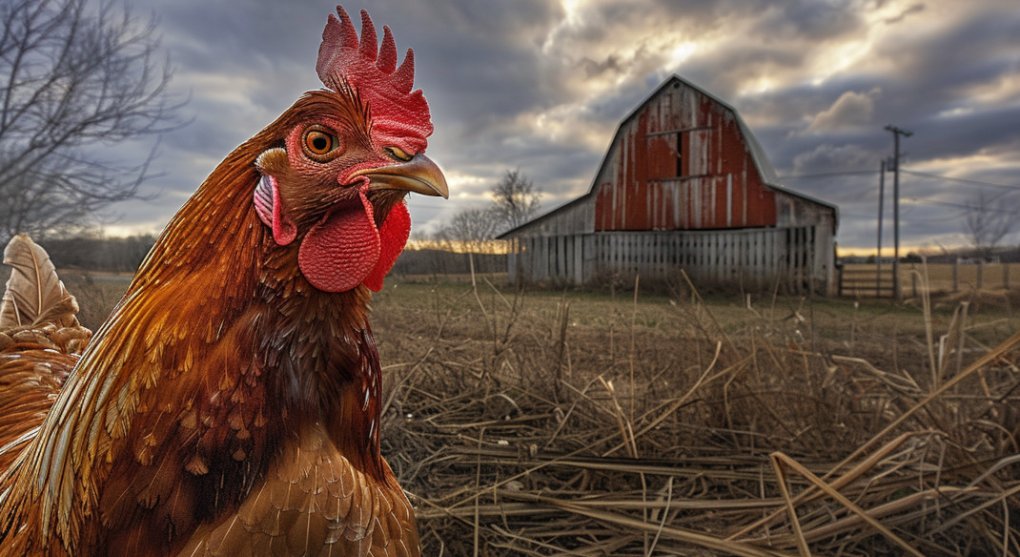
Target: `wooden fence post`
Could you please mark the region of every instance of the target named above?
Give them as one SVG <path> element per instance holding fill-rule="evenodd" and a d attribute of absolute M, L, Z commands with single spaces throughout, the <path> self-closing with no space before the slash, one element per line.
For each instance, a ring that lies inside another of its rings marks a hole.
<path fill-rule="evenodd" d="M 959 291 L 958 278 L 958 274 L 959 262 L 958 258 L 954 259 L 952 269 L 952 292 L 956 293 Z"/>
<path fill-rule="evenodd" d="M 912 293 L 912 297 L 916 298 L 918 295 L 918 275 L 912 268 L 912 272 L 910 273 L 911 279 Z"/>
<path fill-rule="evenodd" d="M 976 289 L 980 291 L 983 287 L 983 262 L 979 260 L 977 263 L 976 272 Z"/>
<path fill-rule="evenodd" d="M 1010 290 L 1009 264 L 1008 262 L 1002 262 L 1002 273 L 1003 289 Z"/>

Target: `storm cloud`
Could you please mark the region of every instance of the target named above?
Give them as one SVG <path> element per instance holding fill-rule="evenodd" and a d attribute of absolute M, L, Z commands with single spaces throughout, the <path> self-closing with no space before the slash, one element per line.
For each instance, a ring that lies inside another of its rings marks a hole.
<path fill-rule="evenodd" d="M 484 205 L 488 189 L 508 169 L 519 168 L 544 190 L 543 208 L 549 209 L 585 192 L 621 119 L 674 72 L 716 94 L 739 110 L 759 139 L 786 186 L 837 204 L 841 210 L 840 246 L 866 248 L 874 244 L 879 161 L 891 155 L 892 138 L 882 127 L 893 123 L 916 133 L 903 141 L 904 169 L 922 173 L 902 175 L 904 203 L 902 234 L 906 245 L 963 244 L 963 205 L 982 191 L 999 196 L 1000 207 L 1020 206 L 1017 190 L 935 178 L 931 174 L 1020 187 L 1020 11 L 1009 1 L 891 0 L 801 1 L 531 0 L 510 2 L 381 0 L 344 5 L 352 13 L 367 7 L 378 26 L 391 26 L 400 49 L 415 48 L 417 81 L 431 104 L 436 131 L 428 150 L 450 177 L 451 199 L 447 202 L 413 196 L 409 202 L 416 228 L 427 231 L 458 210 Z M 191 123 L 163 136 L 148 188 L 154 199 L 115 206 L 120 219 L 111 232 L 157 231 L 224 156 L 286 109 L 303 91 L 320 87 L 314 69 L 320 33 L 332 3 L 255 1 L 210 3 L 198 0 L 146 0 L 132 3 L 135 14 L 156 16 L 164 48 L 175 66 L 174 91 L 191 99 L 184 112 Z M 119 156 L 144 156 L 147 145 L 123 148 Z"/>

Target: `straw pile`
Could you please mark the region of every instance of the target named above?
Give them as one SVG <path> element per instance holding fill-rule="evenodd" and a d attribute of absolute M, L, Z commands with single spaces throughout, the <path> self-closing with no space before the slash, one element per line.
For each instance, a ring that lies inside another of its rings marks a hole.
<path fill-rule="evenodd" d="M 691 555 L 917 555 L 1020 554 L 1019 368 L 1020 333 L 993 348 L 979 349 L 961 315 L 941 334 L 928 324 L 928 342 L 895 347 L 902 371 L 881 368 L 868 359 L 839 355 L 839 343 L 819 347 L 800 320 L 753 316 L 741 330 L 724 330 L 694 297 L 677 304 L 678 325 L 667 332 L 640 328 L 625 317 L 613 327 L 574 327 L 565 301 L 553 313 L 529 312 L 526 297 L 505 295 L 481 283 L 453 304 L 461 310 L 386 307 L 375 316 L 383 353 L 388 380 L 383 449 L 417 509 L 425 554 L 455 556 L 563 555 L 584 556 Z"/>

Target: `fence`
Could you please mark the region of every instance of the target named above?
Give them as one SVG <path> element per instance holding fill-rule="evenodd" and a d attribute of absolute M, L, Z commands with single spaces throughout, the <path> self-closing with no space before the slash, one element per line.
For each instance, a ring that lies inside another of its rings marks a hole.
<path fill-rule="evenodd" d="M 529 283 L 583 284 L 609 277 L 629 279 L 636 275 L 650 279 L 668 279 L 682 269 L 700 286 L 738 287 L 759 290 L 778 288 L 785 292 L 830 292 L 833 285 L 832 244 L 814 227 L 798 227 L 705 231 L 675 231 L 607 232 L 573 235 L 520 237 L 512 240 L 509 262 L 509 279 Z"/>
<path fill-rule="evenodd" d="M 838 272 L 838 291 L 840 296 L 869 297 L 880 297 L 891 298 L 895 296 L 895 289 L 894 270 L 891 264 L 887 264 L 879 268 L 875 266 L 840 266 Z"/>
<path fill-rule="evenodd" d="M 1020 263 L 956 263 L 900 263 L 900 286 L 903 296 L 910 297 L 917 296 L 926 290 L 930 292 L 956 292 L 972 290 L 1007 290 L 1020 287 Z M 867 297 L 876 295 L 876 264 L 852 264 L 841 266 L 839 282 L 841 295 L 847 295 Z M 891 263 L 883 263 L 882 270 L 881 290 L 878 292 L 883 296 L 892 296 L 892 288 L 893 284 Z M 927 282 L 923 279 L 927 273 Z"/>

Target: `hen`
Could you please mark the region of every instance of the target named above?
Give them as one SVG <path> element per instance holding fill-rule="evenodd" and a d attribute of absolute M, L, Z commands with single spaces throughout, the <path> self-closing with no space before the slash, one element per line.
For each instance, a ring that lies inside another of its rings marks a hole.
<path fill-rule="evenodd" d="M 306 93 L 277 120 L 228 155 L 173 218 L 142 265 L 116 310 L 91 340 L 43 421 L 23 427 L 20 442 L 0 438 L 0 452 L 17 454 L 0 478 L 0 555 L 254 555 L 417 556 L 420 550 L 412 509 L 379 449 L 380 363 L 367 317 L 370 290 L 377 290 L 407 240 L 410 222 L 403 199 L 409 191 L 447 197 L 447 185 L 438 167 L 423 154 L 433 127 L 422 91 L 413 91 L 413 53 L 409 50 L 400 67 L 394 38 L 385 26 L 380 47 L 371 19 L 362 11 L 361 39 L 345 11 L 340 7 L 325 26 L 316 69 L 326 88 Z M 19 411 L 24 400 L 0 392 L 0 415 Z M 34 386 L 50 398 L 57 383 L 40 369 Z"/>

